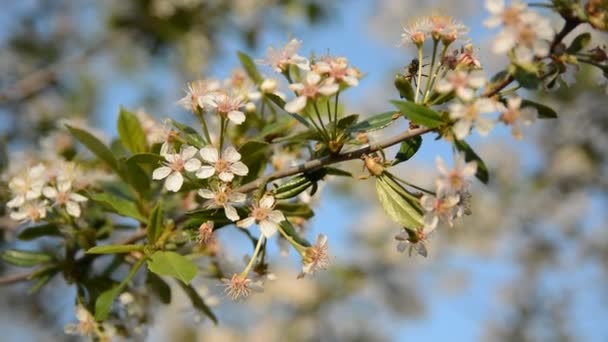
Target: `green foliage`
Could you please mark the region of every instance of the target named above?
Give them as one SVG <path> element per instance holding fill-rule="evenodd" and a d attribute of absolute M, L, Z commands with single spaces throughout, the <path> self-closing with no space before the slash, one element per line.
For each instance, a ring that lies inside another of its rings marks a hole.
<path fill-rule="evenodd" d="M 403 189 L 399 189 L 388 179 L 386 175 L 382 175 L 376 178 L 376 190 L 381 206 L 391 219 L 402 226 L 410 228 L 417 228 L 423 226 L 421 212 L 419 207 L 414 204 L 412 200 L 406 197 L 402 193 Z"/>
<path fill-rule="evenodd" d="M 400 148 L 395 157 L 392 165 L 396 165 L 400 163 L 408 160 L 413 157 L 422 145 L 422 136 L 415 136 L 415 137 L 408 139 L 401 143 Z"/>
<path fill-rule="evenodd" d="M 128 253 L 136 251 L 143 251 L 143 245 L 127 244 L 118 244 L 116 245 L 106 245 L 96 246 L 87 250 L 86 254 L 117 254 Z"/>
<path fill-rule="evenodd" d="M 54 223 L 48 223 L 40 225 L 37 226 L 29 227 L 21 231 L 18 235 L 18 239 L 25 241 L 28 241 L 43 237 L 50 236 L 62 236 L 61 232 L 58 225 Z"/>
<path fill-rule="evenodd" d="M 204 314 L 216 324 L 218 323 L 217 317 L 215 315 L 198 293 L 191 285 L 179 282 L 178 283 L 185 293 L 189 298 L 193 306 L 198 310 Z"/>
<path fill-rule="evenodd" d="M 465 154 L 465 159 L 467 162 L 474 161 L 477 163 L 477 168 L 476 177 L 486 185 L 489 181 L 489 173 L 487 167 L 483 161 L 465 141 L 461 140 L 455 140 L 454 144 L 457 149 Z"/>
<path fill-rule="evenodd" d="M 585 32 L 580 34 L 575 38 L 567 49 L 567 53 L 572 54 L 574 54 L 580 52 L 584 49 L 588 47 L 592 40 L 591 35 L 589 32 Z"/>
<path fill-rule="evenodd" d="M 175 252 L 169 251 L 157 251 L 149 257 L 147 262 L 149 270 L 160 276 L 171 276 L 180 280 L 186 284 L 190 283 L 197 273 L 197 266 L 189 259 Z"/>
<path fill-rule="evenodd" d="M 387 127 L 395 122 L 400 116 L 398 112 L 394 111 L 390 111 L 371 116 L 371 117 L 352 126 L 347 130 L 351 133 L 364 132 L 370 132 L 379 130 Z"/>
<path fill-rule="evenodd" d="M 133 154 L 146 152 L 148 150 L 146 137 L 140 122 L 136 115 L 121 107 L 117 124 L 117 129 L 120 140 L 123 146 L 129 150 Z"/>
<path fill-rule="evenodd" d="M 242 156 L 241 160 L 249 169 L 249 173 L 241 179 L 244 182 L 248 182 L 258 178 L 264 171 L 267 161 L 267 154 L 269 150 L 269 144 L 265 142 L 250 140 L 243 145 L 238 151 Z"/>
<path fill-rule="evenodd" d="M 146 284 L 158 297 L 162 303 L 167 304 L 171 303 L 171 299 L 172 295 L 170 286 L 159 276 L 152 272 L 147 272 L 146 279 Z"/>
<path fill-rule="evenodd" d="M 311 219 L 314 215 L 313 211 L 308 204 L 302 203 L 286 203 L 282 202 L 277 204 L 275 208 L 276 210 L 280 210 L 286 217 L 298 217 L 306 219 Z"/>
<path fill-rule="evenodd" d="M 412 122 L 418 125 L 424 126 L 428 128 L 436 128 L 445 124 L 440 114 L 429 108 L 419 104 L 413 102 L 401 101 L 391 101 L 401 112 L 402 114 Z"/>
<path fill-rule="evenodd" d="M 105 145 L 97 138 L 85 130 L 68 125 L 66 125 L 70 133 L 97 157 L 101 161 L 105 163 L 116 172 L 119 173 L 118 163 L 111 150 Z"/>
<path fill-rule="evenodd" d="M 545 105 L 529 100 L 523 100 L 521 106 L 524 107 L 532 107 L 536 109 L 538 113 L 538 117 L 541 119 L 554 119 L 558 117 L 556 112 L 551 108 Z"/>
<path fill-rule="evenodd" d="M 238 57 L 241 63 L 241 64 L 248 75 L 256 84 L 258 84 L 262 83 L 263 79 L 261 75 L 257 69 L 255 64 L 251 58 L 246 54 L 242 52 L 238 52 Z"/>
<path fill-rule="evenodd" d="M 405 76 L 401 74 L 396 74 L 394 82 L 395 88 L 399 91 L 400 97 L 409 101 L 414 101 L 415 93 L 415 92 L 410 82 Z"/>
<path fill-rule="evenodd" d="M 299 244 L 307 247 L 311 246 L 310 242 L 303 238 L 298 234 L 293 226 L 289 220 L 285 220 L 280 223 L 280 225 L 284 233 L 295 241 Z"/>
<path fill-rule="evenodd" d="M 164 229 L 163 220 L 163 216 L 162 201 L 159 201 L 152 211 L 148 220 L 147 231 L 147 235 L 148 243 L 151 244 L 155 243 L 160 236 Z"/>
<path fill-rule="evenodd" d="M 4 250 L 0 256 L 2 260 L 15 266 L 22 267 L 31 267 L 50 262 L 54 259 L 50 255 L 43 253 L 23 250 L 13 249 Z"/>
<path fill-rule="evenodd" d="M 122 216 L 133 218 L 141 222 L 146 223 L 148 219 L 142 215 L 137 207 L 133 201 L 109 194 L 110 193 L 97 193 L 95 194 L 90 194 L 89 198 L 108 210 Z"/>
<path fill-rule="evenodd" d="M 188 144 L 196 147 L 201 148 L 207 145 L 207 144 L 203 138 L 196 130 L 189 126 L 185 124 L 179 122 L 175 120 L 171 120 L 172 125 L 177 129 L 181 138 Z"/>

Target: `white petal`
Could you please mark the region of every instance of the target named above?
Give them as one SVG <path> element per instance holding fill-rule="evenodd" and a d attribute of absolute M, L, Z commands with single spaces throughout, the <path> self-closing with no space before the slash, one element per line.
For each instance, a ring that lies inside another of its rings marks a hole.
<path fill-rule="evenodd" d="M 52 187 L 48 186 L 43 188 L 42 192 L 46 198 L 55 198 L 57 195 L 58 194 L 56 189 Z"/>
<path fill-rule="evenodd" d="M 275 200 L 273 196 L 270 196 L 266 195 L 261 198 L 260 203 L 259 203 L 261 208 L 267 208 L 265 209 L 271 208 L 274 204 Z"/>
<path fill-rule="evenodd" d="M 230 202 L 239 203 L 245 202 L 246 198 L 246 195 L 242 193 L 236 192 L 231 192 L 229 195 L 229 200 Z"/>
<path fill-rule="evenodd" d="M 358 86 L 359 82 L 359 81 L 356 77 L 352 76 L 348 76 L 344 77 L 344 80 L 347 85 L 354 87 Z"/>
<path fill-rule="evenodd" d="M 6 203 L 7 207 L 11 208 L 15 208 L 21 206 L 25 201 L 25 200 L 24 196 L 16 196 L 8 202 Z"/>
<path fill-rule="evenodd" d="M 305 108 L 307 103 L 307 98 L 304 96 L 300 96 L 285 104 L 285 110 L 290 113 L 295 113 L 299 112 Z"/>
<path fill-rule="evenodd" d="M 153 171 L 152 177 L 154 180 L 158 180 L 166 178 L 172 171 L 172 169 L 168 167 L 164 166 L 158 168 Z"/>
<path fill-rule="evenodd" d="M 71 182 L 69 181 L 62 181 L 64 182 L 60 182 L 57 184 L 57 188 L 59 192 L 66 193 L 71 189 Z"/>
<path fill-rule="evenodd" d="M 439 221 L 439 217 L 432 212 L 428 212 L 430 213 L 425 214 L 423 218 L 424 223 L 425 227 L 431 227 L 435 228 L 437 225 Z"/>
<path fill-rule="evenodd" d="M 208 189 L 200 189 L 198 192 L 199 196 L 206 199 L 212 199 L 215 197 L 215 193 L 212 191 Z"/>
<path fill-rule="evenodd" d="M 507 99 L 507 104 L 509 109 L 518 109 L 521 107 L 522 99 L 521 97 L 517 96 L 512 96 Z"/>
<path fill-rule="evenodd" d="M 281 211 L 277 210 L 274 210 L 268 213 L 268 218 L 272 221 L 278 223 L 279 223 L 285 220 L 285 216 L 284 215 Z"/>
<path fill-rule="evenodd" d="M 230 172 L 221 172 L 219 175 L 220 180 L 221 180 L 224 182 L 230 182 L 233 180 L 234 176 L 235 175 Z"/>
<path fill-rule="evenodd" d="M 185 170 L 191 172 L 197 171 L 201 166 L 201 161 L 197 159 L 193 158 L 192 158 L 188 160 L 184 165 Z"/>
<path fill-rule="evenodd" d="M 237 222 L 237 227 L 246 228 L 247 228 L 254 224 L 255 223 L 255 219 L 252 217 L 248 217 L 244 219 Z"/>
<path fill-rule="evenodd" d="M 246 119 L 246 117 L 244 113 L 240 111 L 232 111 L 228 113 L 228 116 L 229 120 L 238 125 L 242 124 Z"/>
<path fill-rule="evenodd" d="M 465 101 L 469 101 L 473 98 L 474 94 L 474 92 L 472 89 L 464 87 L 460 87 L 456 89 L 456 93 L 459 98 Z"/>
<path fill-rule="evenodd" d="M 423 208 L 427 211 L 433 211 L 436 200 L 434 196 L 424 195 L 420 198 L 420 203 Z"/>
<path fill-rule="evenodd" d="M 492 128 L 493 128 L 494 124 L 491 120 L 483 118 L 478 118 L 475 122 L 476 128 L 480 135 L 484 136 L 488 135 Z"/>
<path fill-rule="evenodd" d="M 81 213 L 81 209 L 77 202 L 69 201 L 66 204 L 66 210 L 68 213 L 70 215 L 74 217 L 80 217 Z"/>
<path fill-rule="evenodd" d="M 86 197 L 77 193 L 72 193 L 68 196 L 71 201 L 80 202 L 86 202 L 89 200 Z"/>
<path fill-rule="evenodd" d="M 243 176 L 247 175 L 249 171 L 247 166 L 244 163 L 240 162 L 236 162 L 230 166 L 230 170 L 235 174 L 241 176 Z"/>
<path fill-rule="evenodd" d="M 455 123 L 453 127 L 453 131 L 457 139 L 461 140 L 463 139 L 469 134 L 471 126 L 471 121 L 462 119 Z"/>
<path fill-rule="evenodd" d="M 321 80 L 321 76 L 313 72 L 309 72 L 306 76 L 306 83 L 310 85 L 313 85 L 317 84 Z"/>
<path fill-rule="evenodd" d="M 485 2 L 485 6 L 488 11 L 489 12 L 493 14 L 503 13 L 504 9 L 504 0 L 486 0 Z"/>
<path fill-rule="evenodd" d="M 339 84 L 335 83 L 331 84 L 326 84 L 319 88 L 319 92 L 324 95 L 327 96 L 329 96 L 335 94 L 339 89 Z"/>
<path fill-rule="evenodd" d="M 235 148 L 231 146 L 229 146 L 224 150 L 222 154 L 222 158 L 230 163 L 234 163 L 240 160 L 241 159 L 241 155 L 237 152 Z"/>
<path fill-rule="evenodd" d="M 229 205 L 225 205 L 224 208 L 225 214 L 227 218 L 234 222 L 239 220 L 240 217 L 239 216 L 236 210 L 233 206 Z"/>
<path fill-rule="evenodd" d="M 23 211 L 18 211 L 14 212 L 11 212 L 9 216 L 10 216 L 10 218 L 16 221 L 20 221 L 24 220 L 29 216 Z"/>
<path fill-rule="evenodd" d="M 481 88 L 486 83 L 486 79 L 482 72 L 472 72 L 469 76 L 468 82 L 469 86 L 470 86 L 476 89 Z"/>
<path fill-rule="evenodd" d="M 435 90 L 440 93 L 447 93 L 453 90 L 453 86 L 450 82 L 445 79 L 440 79 L 435 86 Z"/>
<path fill-rule="evenodd" d="M 194 156 L 198 150 L 195 147 L 191 146 L 187 146 L 185 147 L 186 148 L 182 147 L 183 149 L 180 153 L 182 160 L 187 160 L 193 157 L 195 157 Z"/>
<path fill-rule="evenodd" d="M 210 177 L 214 175 L 215 173 L 215 169 L 214 167 L 205 165 L 206 166 L 201 166 L 201 168 L 197 171 L 196 176 L 198 178 L 205 179 Z"/>
<path fill-rule="evenodd" d="M 217 149 L 211 146 L 207 146 L 201 149 L 200 149 L 199 153 L 203 160 L 208 162 L 214 164 L 219 160 L 219 155 Z"/>
<path fill-rule="evenodd" d="M 513 34 L 505 30 L 495 37 L 493 48 L 493 52 L 496 54 L 503 54 L 509 51 L 515 44 L 516 40 Z"/>
<path fill-rule="evenodd" d="M 170 191 L 176 192 L 180 190 L 183 184 L 183 176 L 178 172 L 172 172 L 167 178 L 165 182 L 165 188 Z"/>
<path fill-rule="evenodd" d="M 262 233 L 266 238 L 270 238 L 271 237 L 278 231 L 279 227 L 277 224 L 269 220 L 264 220 L 259 223 L 260 229 Z"/>

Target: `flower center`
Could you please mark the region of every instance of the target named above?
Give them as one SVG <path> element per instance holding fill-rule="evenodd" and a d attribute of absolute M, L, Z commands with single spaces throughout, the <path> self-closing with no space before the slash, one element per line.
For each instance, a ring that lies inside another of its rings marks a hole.
<path fill-rule="evenodd" d="M 456 189 L 461 189 L 463 185 L 463 178 L 456 172 L 452 172 L 449 177 L 449 181 L 452 187 Z"/>
<path fill-rule="evenodd" d="M 517 8 L 510 7 L 503 12 L 502 17 L 503 22 L 505 26 L 508 26 L 516 24 L 520 21 L 520 10 L 516 9 Z"/>
<path fill-rule="evenodd" d="M 318 89 L 316 85 L 306 84 L 302 90 L 301 93 L 301 95 L 309 98 L 314 98 L 316 95 L 318 91 Z"/>
<path fill-rule="evenodd" d="M 218 205 L 222 205 L 222 206 L 228 203 L 228 194 L 222 190 L 215 195 L 215 201 Z"/>
<path fill-rule="evenodd" d="M 184 167 L 184 160 L 180 157 L 176 157 L 173 161 L 169 166 L 171 169 L 177 172 L 180 172 Z"/>
<path fill-rule="evenodd" d="M 68 194 L 63 192 L 59 192 L 56 197 L 56 202 L 59 204 L 65 204 L 68 200 Z"/>
<path fill-rule="evenodd" d="M 268 216 L 268 214 L 269 210 L 265 208 L 257 207 L 252 210 L 251 216 L 258 222 L 265 220 Z"/>
<path fill-rule="evenodd" d="M 225 160 L 221 159 L 219 159 L 215 164 L 215 168 L 218 173 L 229 171 L 230 163 Z"/>
<path fill-rule="evenodd" d="M 508 125 L 515 123 L 519 115 L 519 111 L 517 110 L 509 109 L 503 113 L 500 118 L 505 124 L 510 124 Z"/>

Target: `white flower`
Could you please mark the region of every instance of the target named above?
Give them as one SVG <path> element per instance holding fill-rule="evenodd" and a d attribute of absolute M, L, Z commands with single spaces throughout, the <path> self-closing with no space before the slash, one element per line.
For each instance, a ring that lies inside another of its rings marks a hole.
<path fill-rule="evenodd" d="M 353 87 L 358 85 L 361 74 L 357 69 L 349 66 L 348 60 L 344 57 L 335 57 L 337 58 L 326 57 L 315 63 L 312 67 L 313 71 L 320 74 L 327 74 L 328 78 L 326 80 L 327 84 L 336 83 L 343 83 L 349 86 Z"/>
<path fill-rule="evenodd" d="M 56 188 L 48 186 L 43 188 L 43 192 L 44 196 L 52 200 L 54 200 L 54 204 L 65 207 L 68 214 L 74 217 L 80 217 L 81 213 L 80 203 L 87 202 L 87 198 L 79 194 L 72 191 L 72 183 L 68 181 L 62 181 L 57 184 Z"/>
<path fill-rule="evenodd" d="M 405 45 L 411 42 L 416 45 L 422 45 L 426 39 L 426 36 L 430 33 L 431 23 L 428 17 L 422 17 L 415 22 L 408 26 L 403 28 L 403 32 L 401 35 L 401 44 Z"/>
<path fill-rule="evenodd" d="M 420 255 L 427 258 L 428 252 L 426 245 L 430 236 L 435 232 L 435 227 L 430 226 L 426 226 L 415 230 L 407 230 L 394 237 L 399 242 L 397 245 L 397 250 L 400 252 L 404 252 L 406 248 L 410 247 L 408 253 L 411 256 L 413 249 Z"/>
<path fill-rule="evenodd" d="M 461 140 L 466 137 L 469 133 L 473 124 L 474 124 L 478 132 L 483 136 L 487 135 L 494 125 L 493 121 L 481 115 L 495 112 L 497 109 L 496 103 L 492 100 L 487 98 L 480 98 L 470 103 L 454 103 L 449 106 L 450 116 L 453 119 L 459 119 L 453 126 L 453 131 L 457 139 Z"/>
<path fill-rule="evenodd" d="M 256 223 L 260 226 L 260 230 L 265 237 L 269 238 L 279 230 L 280 224 L 285 218 L 282 212 L 278 210 L 273 210 L 275 202 L 274 196 L 264 195 L 260 200 L 258 204 L 253 206 L 251 210 L 250 216 L 238 222 L 237 221 L 237 226 L 243 228 L 247 228 Z"/>
<path fill-rule="evenodd" d="M 446 166 L 442 158 L 438 156 L 436 162 L 440 175 L 439 179 L 436 181 L 437 193 L 444 194 L 456 194 L 466 190 L 468 183 L 466 178 L 474 176 L 477 170 L 477 165 L 476 161 L 466 162 L 463 152 L 455 155 L 455 164 L 453 169 L 449 170 Z"/>
<path fill-rule="evenodd" d="M 85 307 L 81 305 L 77 305 L 75 308 L 76 319 L 79 320 L 77 324 L 72 323 L 65 326 L 63 331 L 67 334 L 73 335 L 92 336 L 95 334 L 97 327 L 97 323 L 92 315 Z"/>
<path fill-rule="evenodd" d="M 521 128 L 520 122 L 526 125 L 530 125 L 535 119 L 536 110 L 531 107 L 527 107 L 521 108 L 522 98 L 517 96 L 512 96 L 507 99 L 507 107 L 501 105 L 499 108 L 501 114 L 499 119 L 506 125 L 511 126 L 512 130 L 512 135 L 517 139 L 522 139 L 523 136 Z"/>
<path fill-rule="evenodd" d="M 492 16 L 488 19 L 484 21 L 484 25 L 489 28 L 497 27 L 502 24 L 506 26 L 510 26 L 515 25 L 521 22 L 521 17 L 527 8 L 527 4 L 517 1 L 512 1 L 509 7 L 505 7 L 504 0 L 486 0 L 485 7 Z"/>
<path fill-rule="evenodd" d="M 312 100 L 321 95 L 329 96 L 335 94 L 339 89 L 339 85 L 335 83 L 331 83 L 323 82 L 326 84 L 320 84 L 321 80 L 321 76 L 313 72 L 309 72 L 306 76 L 302 83 L 294 83 L 289 85 L 289 88 L 296 92 L 299 95 L 295 99 L 289 102 L 285 106 L 285 111 L 292 113 L 297 113 L 305 108 L 309 99 Z"/>
<path fill-rule="evenodd" d="M 45 183 L 45 176 L 46 168 L 41 163 L 16 176 L 10 180 L 8 186 L 14 196 L 6 205 L 10 208 L 16 208 L 24 204 L 26 201 L 36 199 L 40 197 Z"/>
<path fill-rule="evenodd" d="M 220 86 L 219 82 L 216 80 L 197 80 L 187 84 L 186 95 L 181 99 L 177 103 L 186 109 L 192 110 L 192 112 L 196 112 L 199 106 L 204 109 L 204 107 L 200 100 L 206 95 L 215 91 L 219 90 Z"/>
<path fill-rule="evenodd" d="M 206 165 L 201 166 L 196 175 L 199 178 L 205 179 L 210 177 L 217 173 L 220 179 L 225 182 L 233 181 L 234 175 L 243 176 L 247 175 L 249 171 L 247 167 L 244 163 L 240 162 L 241 156 L 234 147 L 228 147 L 225 149 L 220 157 L 217 149 L 211 146 L 207 146 L 203 148 L 199 152 L 203 160 L 212 166 Z"/>
<path fill-rule="evenodd" d="M 235 124 L 240 125 L 246 120 L 245 114 L 240 109 L 245 106 L 246 102 L 244 97 L 240 95 L 234 96 L 229 96 L 228 94 L 221 92 L 214 93 L 209 94 L 199 99 L 199 105 L 202 107 L 207 106 L 211 108 L 215 108 L 220 116 L 226 117 Z"/>
<path fill-rule="evenodd" d="M 207 207 L 223 208 L 225 212 L 226 217 L 232 221 L 236 221 L 240 218 L 234 206 L 236 204 L 244 203 L 246 199 L 246 194 L 235 192 L 230 188 L 224 184 L 219 186 L 216 192 L 214 192 L 208 189 L 202 189 L 197 192 L 203 198 L 211 200 L 206 206 Z"/>
<path fill-rule="evenodd" d="M 154 170 L 152 176 L 154 180 L 166 179 L 165 184 L 165 188 L 170 191 L 176 192 L 180 190 L 183 184 L 184 178 L 183 180 L 182 172 L 186 171 L 193 172 L 198 170 L 201 166 L 201 162 L 194 157 L 198 150 L 195 147 L 183 145 L 180 153 L 168 153 L 164 155 L 165 161 L 164 165 Z"/>
<path fill-rule="evenodd" d="M 461 23 L 455 21 L 453 17 L 444 15 L 433 15 L 429 17 L 430 25 L 430 33 L 432 37 L 436 40 L 441 40 L 445 45 L 450 44 L 458 39 L 467 40 L 466 35 L 469 31 L 467 27 Z"/>
<path fill-rule="evenodd" d="M 423 218 L 425 226 L 431 227 L 435 228 L 439 222 L 446 223 L 449 227 L 453 227 L 453 219 L 456 214 L 456 206 L 460 200 L 459 195 L 454 194 L 452 195 L 440 196 L 436 197 L 432 195 L 423 195 L 420 200 L 421 205 L 426 212 Z"/>
<path fill-rule="evenodd" d="M 300 56 L 297 54 L 302 42 L 292 38 L 281 50 L 277 50 L 272 46 L 268 48 L 266 59 L 256 61 L 257 63 L 270 66 L 277 72 L 281 72 L 286 71 L 289 65 L 295 65 L 303 70 L 309 70 L 310 68 L 309 61 L 304 57 Z"/>
<path fill-rule="evenodd" d="M 306 275 L 310 275 L 314 274 L 318 270 L 326 269 L 329 263 L 329 258 L 327 242 L 327 235 L 319 234 L 316 240 L 314 245 L 305 249 L 302 262 L 303 262 L 302 272 L 297 278 L 301 278 Z"/>
<path fill-rule="evenodd" d="M 44 200 L 39 200 L 37 199 L 26 202 L 19 206 L 17 210 L 10 213 L 10 218 L 16 221 L 24 222 L 29 221 L 37 222 L 45 218 L 47 214 L 48 208 L 48 201 Z"/>
<path fill-rule="evenodd" d="M 468 101 L 472 100 L 475 94 L 475 90 L 480 88 L 485 84 L 486 80 L 482 73 L 476 71 L 469 73 L 459 70 L 447 72 L 446 77 L 439 80 L 434 88 L 440 93 L 447 93 L 454 91 L 457 96 L 464 101 Z"/>

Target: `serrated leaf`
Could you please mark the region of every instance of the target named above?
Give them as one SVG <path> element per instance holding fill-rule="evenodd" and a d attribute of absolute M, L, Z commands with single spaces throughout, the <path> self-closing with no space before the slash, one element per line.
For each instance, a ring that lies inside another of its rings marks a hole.
<path fill-rule="evenodd" d="M 15 266 L 24 267 L 32 267 L 44 263 L 52 261 L 52 257 L 45 253 L 13 249 L 8 249 L 3 251 L 1 255 L 2 260 Z"/>
<path fill-rule="evenodd" d="M 249 77 L 257 84 L 261 84 L 263 80 L 263 79 L 256 66 L 252 59 L 246 54 L 242 52 L 239 51 L 237 54 L 242 66 L 246 72 Z"/>
<path fill-rule="evenodd" d="M 152 211 L 148 220 L 147 231 L 147 235 L 148 243 L 151 244 L 155 243 L 160 236 L 164 228 L 163 223 L 163 218 L 162 201 L 159 201 Z"/>
<path fill-rule="evenodd" d="M 189 259 L 177 253 L 169 251 L 156 251 L 147 261 L 149 270 L 160 276 L 171 276 L 176 278 L 187 284 L 197 275 L 197 266 Z"/>
<path fill-rule="evenodd" d="M 242 182 L 245 183 L 256 179 L 263 173 L 265 165 L 267 160 L 266 156 L 269 148 L 269 144 L 265 142 L 251 140 L 244 144 L 238 151 L 242 157 L 241 161 L 249 168 L 249 173 L 243 177 Z"/>
<path fill-rule="evenodd" d="M 89 198 L 94 201 L 101 205 L 107 209 L 120 215 L 133 218 L 141 222 L 147 223 L 147 218 L 142 215 L 139 211 L 137 207 L 133 202 L 123 198 L 112 195 L 108 193 L 98 193 L 89 195 Z"/>
<path fill-rule="evenodd" d="M 365 120 L 360 122 L 355 125 L 350 127 L 348 130 L 349 133 L 364 132 L 370 132 L 382 129 L 387 127 L 396 121 L 400 116 L 398 112 L 394 111 L 390 111 L 371 116 Z"/>
<path fill-rule="evenodd" d="M 185 284 L 179 282 L 177 283 L 181 286 L 185 293 L 189 298 L 193 306 L 197 309 L 203 313 L 216 324 L 218 323 L 217 318 L 209 307 L 198 293 L 191 285 Z"/>
<path fill-rule="evenodd" d="M 586 33 L 582 33 L 575 38 L 567 49 L 567 53 L 570 54 L 574 54 L 579 52 L 586 48 L 591 42 L 592 37 L 590 33 L 588 32 L 584 32 Z"/>
<path fill-rule="evenodd" d="M 444 123 L 440 114 L 429 108 L 419 104 L 413 102 L 405 101 L 391 101 L 401 112 L 402 114 L 412 122 L 418 125 L 424 126 L 428 128 L 435 128 L 440 126 L 444 124 Z"/>
<path fill-rule="evenodd" d="M 399 91 L 400 97 L 405 99 L 409 101 L 414 101 L 415 93 L 415 92 L 409 80 L 407 80 L 405 76 L 401 74 L 396 74 L 394 82 L 395 88 Z"/>
<path fill-rule="evenodd" d="M 119 174 L 118 163 L 114 155 L 108 147 L 104 144 L 97 138 L 90 133 L 82 129 L 78 128 L 68 125 L 66 125 L 70 133 L 89 150 L 100 160 L 104 162 L 109 166 L 116 172 Z"/>
<path fill-rule="evenodd" d="M 171 288 L 163 279 L 152 272 L 147 273 L 146 283 L 153 292 L 157 294 L 162 303 L 167 304 L 171 303 Z"/>
<path fill-rule="evenodd" d="M 538 113 L 538 117 L 541 119 L 553 119 L 558 117 L 556 112 L 551 108 L 547 106 L 533 101 L 523 99 L 521 107 L 528 107 L 528 106 L 532 107 L 536 109 Z"/>
<path fill-rule="evenodd" d="M 422 136 L 416 136 L 406 140 L 402 142 L 399 151 L 398 151 L 392 164 L 393 166 L 408 160 L 414 156 L 421 146 L 422 142 Z"/>
<path fill-rule="evenodd" d="M 147 142 L 145 133 L 137 116 L 129 111 L 121 107 L 118 119 L 117 126 L 118 135 L 122 145 L 132 153 L 142 153 L 147 151 Z"/>
<path fill-rule="evenodd" d="M 472 161 L 477 161 L 477 168 L 476 177 L 485 184 L 487 184 L 489 180 L 489 173 L 487 167 L 483 161 L 464 140 L 455 140 L 454 143 L 457 149 L 465 154 L 465 161 L 469 162 Z"/>
<path fill-rule="evenodd" d="M 18 234 L 17 238 L 24 241 L 28 241 L 47 236 L 62 236 L 61 232 L 58 226 L 52 223 L 45 224 L 31 227 L 25 229 Z"/>
<path fill-rule="evenodd" d="M 91 248 L 86 251 L 87 254 L 119 254 L 128 253 L 136 251 L 142 251 L 144 247 L 143 245 L 129 244 L 123 245 L 125 244 L 119 244 L 117 245 L 104 245 L 96 246 Z"/>
<path fill-rule="evenodd" d="M 391 187 L 383 181 L 382 176 L 376 178 L 376 190 L 379 201 L 383 209 L 393 221 L 407 228 L 417 228 L 422 226 L 423 224 L 421 215 L 416 208 L 413 207 L 411 203 L 398 193 Z"/>

